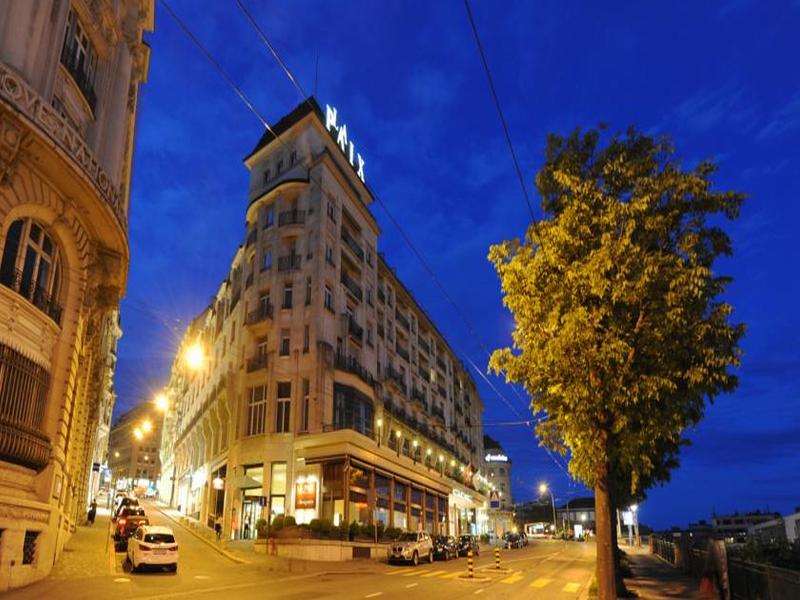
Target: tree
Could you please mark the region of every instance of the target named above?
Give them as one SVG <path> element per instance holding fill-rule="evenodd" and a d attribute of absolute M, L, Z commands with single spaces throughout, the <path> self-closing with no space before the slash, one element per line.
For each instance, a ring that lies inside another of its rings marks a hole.
<path fill-rule="evenodd" d="M 535 178 L 546 219 L 530 226 L 525 238 L 492 246 L 488 256 L 498 272 L 506 306 L 516 318 L 512 347 L 495 350 L 489 367 L 511 382 L 523 383 L 532 400 L 531 409 L 548 417 L 536 427 L 541 443 L 570 456 L 569 471 L 596 491 L 598 593 L 602 600 L 616 597 L 610 514 L 616 480 L 624 477 L 631 494 L 642 493 L 642 486 L 665 479 L 675 463 L 684 430 L 702 419 L 706 401 L 736 388 L 738 380 L 731 370 L 739 364 L 743 325 L 731 323 L 732 307 L 720 298 L 731 280 L 712 271 L 717 257 L 731 254 L 731 240 L 718 223 L 736 218 L 744 198 L 740 193 L 711 191 L 711 177 L 717 168 L 709 160 L 690 170 L 683 170 L 668 139 L 648 137 L 632 129 L 621 135 L 610 136 L 604 146 L 602 131 L 576 132 L 567 137 L 549 135 L 544 164 Z"/>

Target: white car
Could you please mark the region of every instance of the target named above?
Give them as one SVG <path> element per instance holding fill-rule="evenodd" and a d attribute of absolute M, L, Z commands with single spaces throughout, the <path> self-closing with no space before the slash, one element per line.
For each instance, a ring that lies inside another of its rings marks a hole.
<path fill-rule="evenodd" d="M 147 565 L 169 566 L 172 571 L 177 571 L 178 563 L 178 546 L 171 528 L 163 526 L 145 525 L 138 528 L 134 535 L 129 538 L 127 549 L 127 557 L 130 562 L 132 571 L 136 571 L 140 566 Z"/>

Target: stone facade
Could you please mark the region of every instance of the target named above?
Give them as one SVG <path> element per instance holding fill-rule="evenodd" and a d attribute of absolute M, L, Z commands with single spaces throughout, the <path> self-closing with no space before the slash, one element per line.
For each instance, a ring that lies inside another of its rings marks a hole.
<path fill-rule="evenodd" d="M 126 283 L 128 263 L 127 216 L 132 147 L 138 86 L 145 79 L 150 52 L 142 40 L 143 31 L 153 29 L 153 0 L 40 0 L 6 0 L 0 6 L 0 363 L 0 592 L 45 577 L 77 525 L 84 521 L 89 498 L 98 483 L 91 464 L 103 462 L 114 395 L 111 383 L 119 328 L 117 308 Z"/>
<path fill-rule="evenodd" d="M 473 380 L 437 328 L 378 251 L 379 229 L 369 207 L 373 198 L 353 162 L 326 125 L 326 116 L 312 98 L 272 127 L 279 140 L 267 133 L 245 162 L 251 174 L 244 241 L 235 254 L 229 273 L 207 308 L 188 328 L 166 390 L 172 407 L 166 416 L 162 441 L 162 498 L 211 526 L 216 514 L 223 514 L 226 532 L 235 523 L 252 533 L 257 518 L 292 513 L 299 523 L 325 517 L 334 523 L 382 521 L 386 526 L 456 533 L 484 531 L 488 484 L 480 471 L 483 457 L 482 404 Z M 192 372 L 183 362 L 183 350 L 199 343 L 208 355 L 202 369 Z"/>
<path fill-rule="evenodd" d="M 108 463 L 116 489 L 134 489 L 138 487 L 148 487 L 160 478 L 161 468 L 159 457 L 161 438 L 162 415 L 155 409 L 152 402 L 143 402 L 119 417 L 110 431 L 108 450 Z M 145 421 L 151 425 L 148 431 L 144 426 Z M 140 438 L 135 433 L 136 429 L 140 429 Z"/>

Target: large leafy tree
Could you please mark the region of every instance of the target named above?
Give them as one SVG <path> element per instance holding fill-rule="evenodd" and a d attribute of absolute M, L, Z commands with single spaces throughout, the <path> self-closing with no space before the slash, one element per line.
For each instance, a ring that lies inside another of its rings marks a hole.
<path fill-rule="evenodd" d="M 630 494 L 639 494 L 654 481 L 665 480 L 676 459 L 684 430 L 701 420 L 706 401 L 735 388 L 738 381 L 731 368 L 738 366 L 744 325 L 731 323 L 732 307 L 720 298 L 731 280 L 713 271 L 717 257 L 731 254 L 731 241 L 720 224 L 737 217 L 744 196 L 738 193 L 712 191 L 711 178 L 716 165 L 705 161 L 689 171 L 682 168 L 668 139 L 648 137 L 632 129 L 622 135 L 606 136 L 600 131 L 548 137 L 545 163 L 535 179 L 546 218 L 529 227 L 526 238 L 492 246 L 489 255 L 501 280 L 504 302 L 516 319 L 512 347 L 494 351 L 490 367 L 526 387 L 535 412 L 545 411 L 547 418 L 537 428 L 543 444 L 570 454 L 570 471 L 595 490 L 598 588 L 600 600 L 616 598 L 611 526 L 614 489 L 622 482 Z"/>

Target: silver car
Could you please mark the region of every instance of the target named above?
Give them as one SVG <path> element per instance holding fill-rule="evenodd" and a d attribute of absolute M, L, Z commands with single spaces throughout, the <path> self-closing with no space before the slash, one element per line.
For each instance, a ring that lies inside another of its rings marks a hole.
<path fill-rule="evenodd" d="M 391 545 L 388 551 L 388 559 L 389 563 L 398 562 L 410 562 L 415 566 L 419 564 L 421 558 L 425 557 L 430 564 L 434 561 L 434 553 L 432 540 L 429 534 L 425 532 L 405 532 L 400 535 Z"/>

